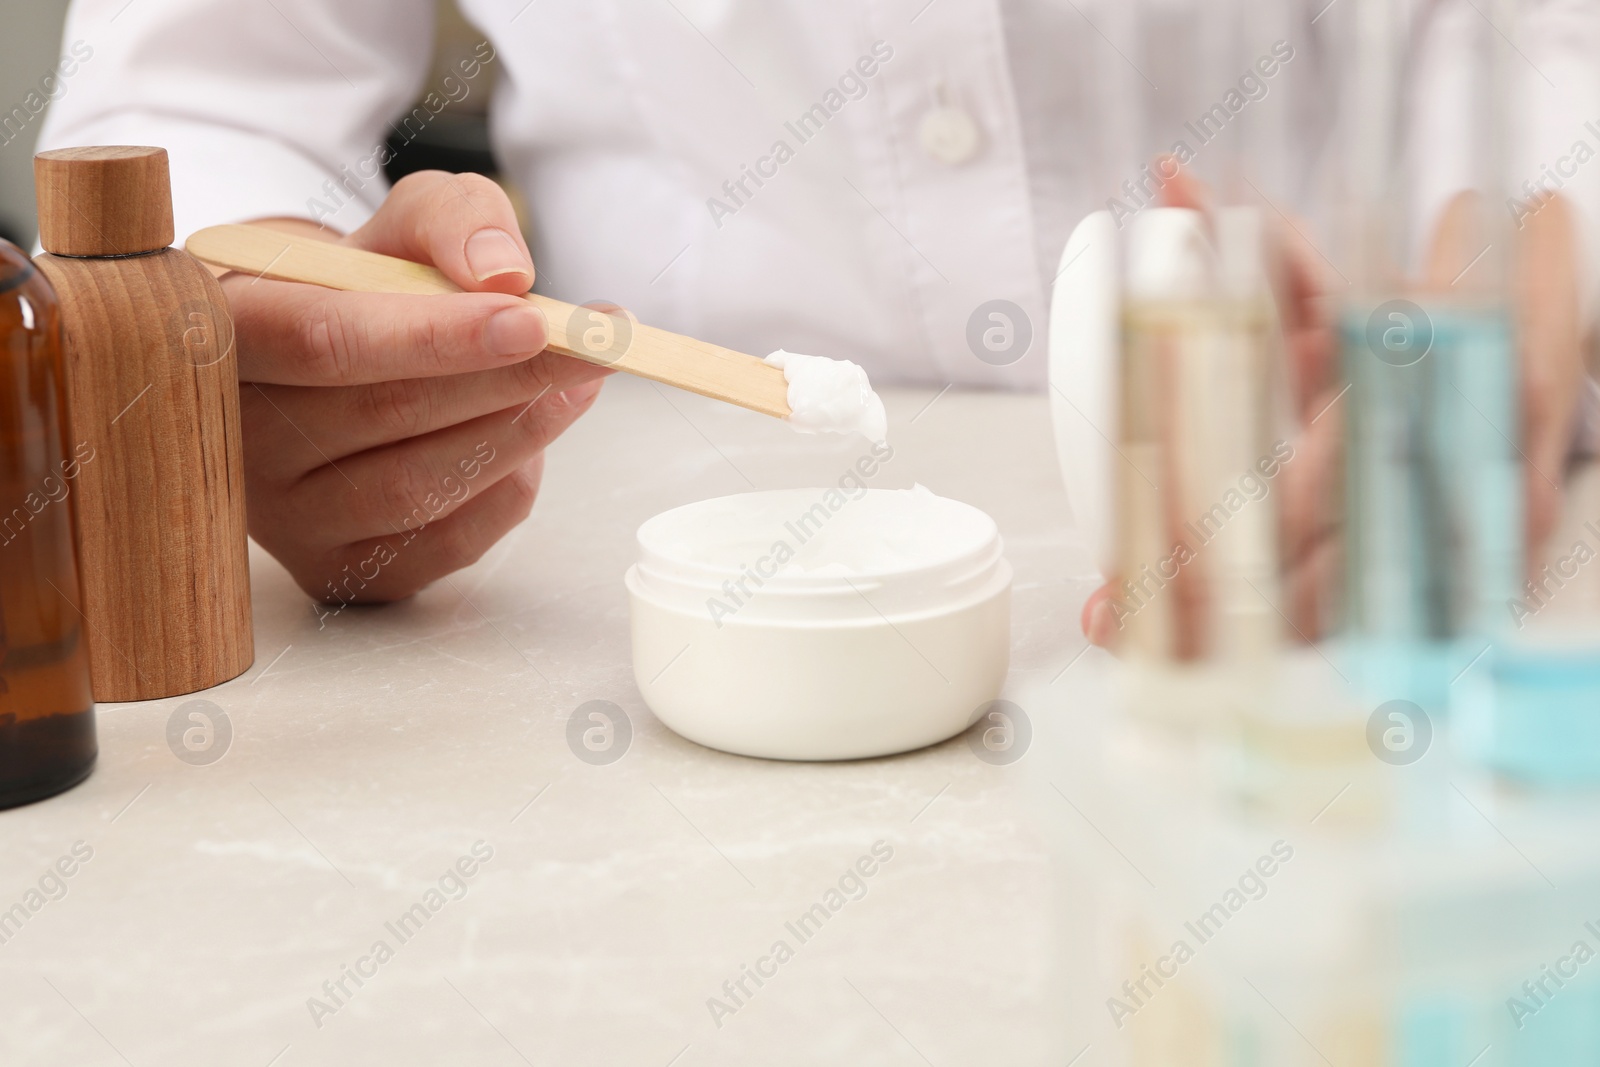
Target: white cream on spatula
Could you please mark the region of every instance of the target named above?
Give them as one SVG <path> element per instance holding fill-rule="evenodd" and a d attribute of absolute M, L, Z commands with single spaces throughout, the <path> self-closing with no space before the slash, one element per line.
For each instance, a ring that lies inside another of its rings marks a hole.
<path fill-rule="evenodd" d="M 791 413 L 787 421 L 797 431 L 803 433 L 858 433 L 873 442 L 885 442 L 887 431 L 886 413 L 882 400 L 873 390 L 864 369 L 854 362 L 789 352 L 780 349 L 765 357 L 766 362 L 783 370 L 787 384 L 787 400 Z"/>

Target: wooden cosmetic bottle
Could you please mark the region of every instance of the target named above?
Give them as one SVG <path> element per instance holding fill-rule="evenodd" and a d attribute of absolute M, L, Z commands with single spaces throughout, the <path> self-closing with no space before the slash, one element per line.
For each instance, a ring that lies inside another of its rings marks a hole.
<path fill-rule="evenodd" d="M 221 288 L 205 266 L 171 245 L 175 237 L 166 150 L 146 147 L 92 147 L 43 152 L 34 159 L 42 253 L 34 262 L 57 290 L 66 337 L 66 381 L 73 440 L 90 442 L 99 457 L 80 474 L 78 505 L 83 593 L 95 700 L 112 702 L 166 698 L 210 687 L 242 674 L 254 661 L 239 406 L 232 321 Z"/>

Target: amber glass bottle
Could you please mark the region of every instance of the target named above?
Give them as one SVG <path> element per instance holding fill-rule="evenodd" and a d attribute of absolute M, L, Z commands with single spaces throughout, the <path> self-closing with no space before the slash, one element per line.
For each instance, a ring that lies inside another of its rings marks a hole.
<path fill-rule="evenodd" d="M 93 462 L 93 444 L 70 442 L 63 381 L 62 334 L 54 291 L 19 249 L 0 239 L 0 809 L 58 794 L 86 778 L 95 763 L 97 748 L 75 543 L 75 481 L 84 463 Z"/>

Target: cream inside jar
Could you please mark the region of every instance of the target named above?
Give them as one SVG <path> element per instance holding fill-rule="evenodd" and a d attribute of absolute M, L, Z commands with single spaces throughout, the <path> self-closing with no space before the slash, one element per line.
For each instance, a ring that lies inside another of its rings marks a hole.
<path fill-rule="evenodd" d="M 919 488 L 909 490 L 835 489 L 775 490 L 714 499 L 676 508 L 647 521 L 638 532 L 640 559 L 628 572 L 636 681 L 648 705 L 669 727 L 696 742 L 736 753 L 786 759 L 839 759 L 888 754 L 931 744 L 964 730 L 999 692 L 1008 667 L 1010 571 L 995 522 L 978 509 Z"/>

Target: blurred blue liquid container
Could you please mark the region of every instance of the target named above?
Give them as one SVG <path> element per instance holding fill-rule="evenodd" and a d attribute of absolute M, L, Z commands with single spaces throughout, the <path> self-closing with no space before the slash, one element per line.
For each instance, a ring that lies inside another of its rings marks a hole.
<path fill-rule="evenodd" d="M 1356 686 L 1372 700 L 1407 699 L 1441 720 L 1487 676 L 1478 660 L 1493 658 L 1496 639 L 1507 630 L 1522 563 L 1523 503 L 1514 340 L 1505 308 L 1428 300 L 1430 307 L 1399 297 L 1349 306 L 1340 325 L 1343 364 L 1349 385 L 1346 432 L 1346 645 Z"/>
<path fill-rule="evenodd" d="M 1343 229 L 1350 293 L 1338 317 L 1341 361 L 1348 387 L 1344 410 L 1345 572 L 1342 637 L 1351 680 L 1364 701 L 1410 700 L 1439 724 L 1488 684 L 1485 663 L 1511 622 L 1507 606 L 1516 593 L 1523 564 L 1523 510 L 1516 343 L 1511 312 L 1512 235 L 1506 210 L 1511 51 L 1492 17 L 1512 26 L 1511 0 L 1489 0 L 1490 14 L 1377 0 L 1357 0 L 1352 10 L 1356 75 L 1351 84 Z M 1447 38 L 1461 93 L 1419 94 L 1413 74 L 1428 39 Z M 1449 151 L 1418 153 L 1421 132 L 1443 128 L 1453 132 Z"/>
<path fill-rule="evenodd" d="M 1575 787 L 1600 785 L 1600 635 L 1579 633 L 1563 636 L 1547 633 L 1502 641 L 1487 658 L 1489 687 L 1472 689 L 1459 723 L 1460 745 L 1471 760 L 1510 779 L 1534 786 Z"/>

